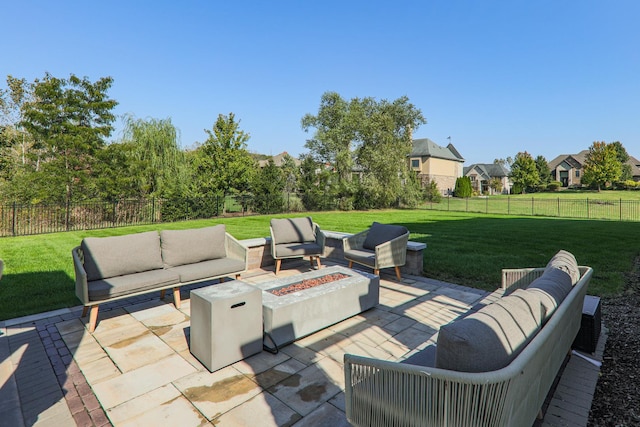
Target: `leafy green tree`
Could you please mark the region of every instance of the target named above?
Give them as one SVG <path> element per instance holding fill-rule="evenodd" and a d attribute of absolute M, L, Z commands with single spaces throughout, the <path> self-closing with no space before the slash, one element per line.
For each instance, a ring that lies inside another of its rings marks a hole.
<path fill-rule="evenodd" d="M 470 177 L 467 176 L 457 177 L 454 189 L 454 197 L 465 198 L 471 197 L 473 191 L 471 182 Z"/>
<path fill-rule="evenodd" d="M 632 170 L 631 165 L 627 162 L 629 162 L 630 157 L 621 142 L 617 141 L 610 143 L 615 149 L 618 161 L 621 163 L 621 174 L 619 180 L 622 182 L 632 180 Z"/>
<path fill-rule="evenodd" d="M 86 77 L 82 79 L 72 74 L 69 79 L 56 78 L 47 73 L 42 80 L 36 80 L 33 85 L 33 99 L 22 106 L 22 120 L 19 124 L 33 137 L 35 149 L 42 149 L 41 161 L 42 167 L 40 173 L 46 178 L 35 180 L 42 185 L 46 185 L 50 200 L 67 201 L 90 197 L 84 190 L 92 177 L 92 172 L 97 152 L 106 145 L 105 139 L 111 135 L 115 117 L 111 110 L 118 104 L 113 100 L 108 98 L 107 92 L 113 83 L 112 77 L 105 77 L 91 83 Z"/>
<path fill-rule="evenodd" d="M 287 181 L 283 170 L 275 165 L 272 158 L 265 167 L 260 170 L 255 176 L 252 186 L 252 191 L 254 195 L 253 200 L 253 209 L 257 212 L 262 214 L 277 213 L 284 211 L 285 201 L 283 195 Z"/>
<path fill-rule="evenodd" d="M 302 155 L 300 168 L 301 172 L 299 184 L 300 186 L 302 202 L 306 210 L 311 211 L 316 211 L 334 209 L 336 205 L 337 192 L 331 184 L 332 179 L 336 174 L 329 169 L 326 164 L 316 161 L 311 154 Z"/>
<path fill-rule="evenodd" d="M 539 179 L 538 184 L 543 190 L 548 185 L 551 180 L 551 172 L 549 168 L 548 163 L 545 157 L 539 154 L 535 159 L 535 163 Z"/>
<path fill-rule="evenodd" d="M 211 130 L 204 130 L 208 135 L 207 139 L 196 151 L 194 159 L 195 177 L 198 193 L 207 196 L 238 194 L 248 191 L 256 166 L 256 162 L 247 150 L 246 145 L 250 135 L 241 130 L 234 114 L 232 112 L 227 116 L 220 114 Z"/>
<path fill-rule="evenodd" d="M 125 116 L 124 143 L 129 145 L 132 149 L 127 151 L 131 157 L 129 162 L 130 174 L 134 180 L 138 195 L 144 197 L 167 197 L 181 194 L 180 189 L 184 187 L 186 179 L 186 165 L 184 154 L 180 149 L 178 143 L 178 131 L 169 119 L 136 119 L 132 115 Z"/>
<path fill-rule="evenodd" d="M 494 164 L 498 164 L 510 169 L 512 164 L 513 164 L 514 159 L 509 156 L 506 158 L 500 158 L 494 159 Z"/>
<path fill-rule="evenodd" d="M 530 154 L 526 152 L 520 152 L 515 156 L 513 164 L 512 164 L 510 176 L 514 186 L 521 190 L 523 194 L 529 189 L 533 188 L 540 180 L 538 170 L 536 166 L 536 163 Z"/>
<path fill-rule="evenodd" d="M 284 155 L 282 163 L 280 169 L 282 173 L 284 181 L 284 191 L 288 193 L 292 193 L 297 191 L 298 187 L 298 182 L 300 178 L 300 167 L 296 163 L 294 158 L 287 153 Z"/>
<path fill-rule="evenodd" d="M 442 195 L 435 180 L 430 180 L 426 182 L 423 190 L 424 192 L 424 199 L 429 202 L 435 203 L 439 203 L 442 199 Z"/>
<path fill-rule="evenodd" d="M 503 183 L 501 179 L 496 177 L 492 177 L 489 183 L 489 186 L 493 191 L 497 193 L 501 193 L 503 189 Z"/>
<path fill-rule="evenodd" d="M 622 166 L 618 158 L 618 153 L 615 145 L 602 142 L 595 141 L 591 146 L 585 158 L 582 181 L 583 183 L 596 187 L 598 191 L 608 183 L 619 181 L 622 171 Z"/>

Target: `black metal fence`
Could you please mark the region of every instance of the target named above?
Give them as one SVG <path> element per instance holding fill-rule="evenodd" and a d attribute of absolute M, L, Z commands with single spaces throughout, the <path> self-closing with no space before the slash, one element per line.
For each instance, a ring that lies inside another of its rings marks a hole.
<path fill-rule="evenodd" d="M 575 199 L 558 197 L 553 199 L 512 197 L 506 197 L 446 198 L 438 203 L 427 203 L 426 209 L 493 214 L 529 216 L 544 216 L 570 218 L 628 221 L 640 221 L 640 200 L 627 200 Z"/>
<path fill-rule="evenodd" d="M 0 237 L 30 235 L 69 231 L 86 230 L 218 217 L 225 215 L 251 215 L 251 196 L 244 195 L 209 198 L 151 199 L 83 202 L 64 205 L 26 204 L 0 204 Z M 437 203 L 426 203 L 425 208 L 430 210 L 453 211 L 506 215 L 539 216 L 627 221 L 640 221 L 640 200 L 621 200 L 576 199 L 562 198 L 552 199 L 511 197 L 446 198 Z M 303 212 L 304 208 L 299 195 L 291 193 L 285 196 L 284 201 L 283 212 Z M 337 209 L 335 205 L 324 207 L 328 209 Z"/>

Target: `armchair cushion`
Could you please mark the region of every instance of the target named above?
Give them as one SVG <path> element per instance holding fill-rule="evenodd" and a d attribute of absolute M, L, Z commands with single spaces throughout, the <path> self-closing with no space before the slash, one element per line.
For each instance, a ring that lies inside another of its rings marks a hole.
<path fill-rule="evenodd" d="M 290 243 L 316 242 L 316 237 L 314 231 L 312 219 L 309 217 L 304 217 L 300 218 L 271 219 L 272 238 L 276 245 Z"/>
<path fill-rule="evenodd" d="M 227 254 L 225 245 L 226 233 L 226 228 L 224 224 L 214 226 L 196 229 L 176 230 L 164 230 L 160 231 L 162 254 L 164 264 L 167 268 L 204 261 L 216 259 L 225 258 Z"/>
<path fill-rule="evenodd" d="M 571 278 L 571 284 L 574 285 L 579 281 L 580 277 L 580 273 L 575 256 L 571 253 L 564 250 L 560 250 L 554 255 L 548 263 L 546 267 L 547 271 L 550 268 L 556 268 L 565 271 Z"/>
<path fill-rule="evenodd" d="M 321 255 L 323 251 L 319 245 L 315 243 L 288 243 L 286 244 L 279 244 L 275 245 L 275 255 L 277 258 L 300 257 L 314 255 Z"/>
<path fill-rule="evenodd" d="M 374 221 L 367 234 L 363 244 L 363 249 L 375 250 L 375 247 L 383 243 L 390 241 L 407 233 L 408 231 L 405 227 L 396 225 L 382 224 Z"/>

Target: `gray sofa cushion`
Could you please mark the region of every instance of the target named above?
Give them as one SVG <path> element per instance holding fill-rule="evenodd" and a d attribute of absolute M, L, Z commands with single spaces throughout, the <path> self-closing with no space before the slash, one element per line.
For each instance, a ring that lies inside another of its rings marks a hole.
<path fill-rule="evenodd" d="M 441 327 L 438 335 L 436 353 L 436 368 L 467 372 L 484 372 L 498 370 L 508 365 L 522 350 L 538 332 L 540 328 L 543 311 L 538 295 L 524 290 L 519 290 L 463 318 Z"/>
<path fill-rule="evenodd" d="M 547 269 L 552 268 L 557 268 L 562 270 L 566 272 L 571 278 L 571 282 L 573 286 L 579 281 L 580 277 L 580 273 L 576 259 L 573 254 L 565 250 L 561 250 L 555 254 L 548 263 L 546 267 Z"/>
<path fill-rule="evenodd" d="M 88 288 L 89 300 L 94 301 L 107 300 L 111 298 L 127 295 L 132 293 L 155 289 L 180 283 L 178 274 L 160 268 L 159 269 L 108 278 L 92 281 L 88 283 Z"/>
<path fill-rule="evenodd" d="M 407 228 L 401 226 L 385 224 L 374 222 L 368 232 L 363 244 L 363 248 L 371 250 L 375 250 L 375 247 L 383 243 L 387 242 L 403 235 L 408 232 Z"/>
<path fill-rule="evenodd" d="M 316 241 L 316 237 L 314 233 L 312 219 L 309 217 L 304 217 L 301 218 L 271 219 L 272 238 L 274 239 L 274 244 L 314 242 Z"/>
<path fill-rule="evenodd" d="M 160 235 L 162 254 L 162 258 L 166 268 L 226 257 L 226 249 L 225 245 L 226 233 L 226 228 L 224 224 L 214 226 L 196 229 L 176 230 L 161 230 Z"/>
<path fill-rule="evenodd" d="M 215 277 L 238 274 L 245 270 L 245 265 L 244 261 L 230 258 L 223 258 L 211 260 L 203 261 L 193 264 L 182 265 L 170 268 L 168 271 L 178 274 L 180 278 L 180 281 L 184 283 L 203 280 L 208 278 Z"/>
<path fill-rule="evenodd" d="M 289 243 L 287 244 L 279 244 L 275 245 L 275 252 L 274 257 L 280 258 L 293 257 L 299 257 L 313 255 L 322 255 L 322 248 L 318 244 L 314 243 Z"/>
<path fill-rule="evenodd" d="M 101 237 L 102 238 L 89 237 L 82 240 L 81 247 L 84 257 L 84 265 L 88 281 L 98 280 L 113 277 L 163 268 L 160 246 L 160 238 L 157 232 L 152 231 L 121 236 Z"/>
<path fill-rule="evenodd" d="M 545 309 L 546 313 L 543 320 L 545 321 L 549 318 L 570 292 L 572 288 L 572 279 L 565 271 L 557 268 L 547 268 L 542 276 L 532 282 L 527 288 L 528 291 L 539 293 L 541 303 Z"/>

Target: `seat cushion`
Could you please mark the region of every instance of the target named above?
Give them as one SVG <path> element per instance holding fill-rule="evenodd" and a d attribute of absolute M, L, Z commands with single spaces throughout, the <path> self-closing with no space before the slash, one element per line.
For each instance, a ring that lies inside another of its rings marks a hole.
<path fill-rule="evenodd" d="M 224 224 L 214 226 L 196 229 L 176 230 L 161 230 L 160 235 L 163 262 L 166 268 L 208 260 L 217 259 L 226 257 L 226 249 L 225 245 L 226 233 L 226 228 Z"/>
<path fill-rule="evenodd" d="M 373 267 L 375 266 L 375 252 L 370 250 L 365 250 L 353 249 L 351 250 L 344 251 L 344 258 L 348 260 L 353 261 L 357 263 Z"/>
<path fill-rule="evenodd" d="M 223 277 L 229 275 L 234 275 L 245 271 L 245 265 L 244 261 L 228 258 L 220 258 L 218 259 L 203 261 L 196 263 L 177 266 L 166 270 L 179 275 L 180 281 L 184 283 L 189 282 L 198 281 L 210 278 Z"/>
<path fill-rule="evenodd" d="M 82 240 L 81 247 L 84 258 L 84 267 L 87 274 L 87 280 L 91 281 L 163 268 L 160 246 L 160 237 L 156 231 L 119 236 L 101 237 L 89 237 Z"/>
<path fill-rule="evenodd" d="M 155 289 L 180 283 L 178 274 L 162 269 L 158 269 L 149 271 L 107 278 L 88 282 L 88 293 L 90 301 L 99 301 L 117 297 L 123 296 L 137 292 Z"/>
<path fill-rule="evenodd" d="M 579 281 L 580 277 L 580 273 L 577 262 L 575 256 L 571 253 L 564 250 L 560 250 L 555 254 L 547 264 L 546 269 L 553 268 L 557 268 L 562 270 L 566 272 L 571 278 L 572 285 L 574 285 Z"/>
<path fill-rule="evenodd" d="M 467 372 L 486 372 L 500 369 L 508 365 L 536 335 L 540 328 L 543 311 L 538 295 L 519 289 L 510 295 L 482 308 L 474 313 L 441 327 L 437 338 L 436 359 L 436 368 Z"/>
<path fill-rule="evenodd" d="M 375 247 L 383 243 L 387 242 L 403 235 L 408 232 L 407 228 L 401 226 L 385 224 L 374 222 L 368 232 L 363 244 L 363 248 L 371 250 L 375 250 Z"/>
<path fill-rule="evenodd" d="M 303 217 L 301 218 L 271 219 L 270 225 L 271 224 L 272 237 L 275 245 L 290 243 L 316 242 L 316 237 L 313 228 L 313 223 L 311 217 Z"/>
<path fill-rule="evenodd" d="M 274 258 L 281 258 L 316 255 L 322 255 L 322 248 L 318 244 L 314 243 L 291 243 L 287 244 L 279 244 L 275 245 L 275 254 L 273 254 Z"/>

